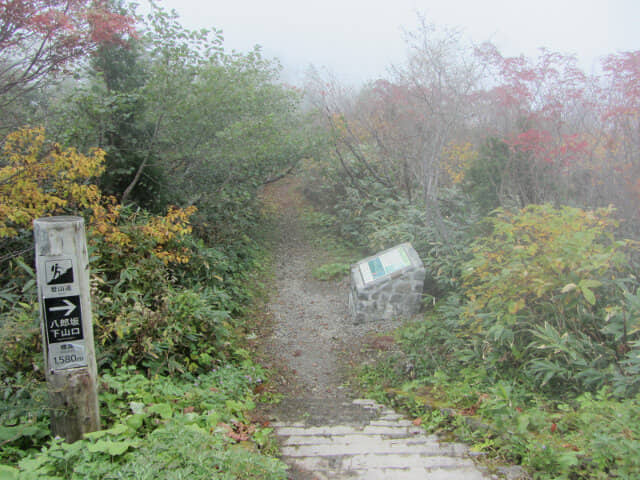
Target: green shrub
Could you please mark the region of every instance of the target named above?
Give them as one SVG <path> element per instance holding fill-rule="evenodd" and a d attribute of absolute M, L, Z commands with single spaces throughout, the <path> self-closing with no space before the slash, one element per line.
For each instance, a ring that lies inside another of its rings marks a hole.
<path fill-rule="evenodd" d="M 100 363 L 130 364 L 143 367 L 154 373 L 201 371 L 230 356 L 233 323 L 227 311 L 218 309 L 218 305 L 224 302 L 225 293 L 215 289 L 198 291 L 169 288 L 164 297 L 157 299 L 155 309 L 145 304 L 143 296 L 134 291 L 99 299 L 97 306 L 99 312 L 108 314 L 96 320 L 96 338 L 101 346 Z"/>
<path fill-rule="evenodd" d="M 484 216 L 501 205 L 501 196 L 503 180 L 508 162 L 509 152 L 509 145 L 496 138 L 488 138 L 480 148 L 478 156 L 472 161 L 464 172 L 464 178 L 463 185 L 464 189 L 471 199 L 479 208 Z"/>
<path fill-rule="evenodd" d="M 547 205 L 532 205 L 516 213 L 500 210 L 489 221 L 493 230 L 489 235 L 479 238 L 473 245 L 474 258 L 463 267 L 463 288 L 468 300 L 459 328 L 469 332 L 477 348 L 482 347 L 486 361 L 510 370 L 524 368 L 526 374 L 536 378 L 540 387 L 546 386 L 562 391 L 569 388 L 594 390 L 607 383 L 614 369 L 623 368 L 618 353 L 628 351 L 630 344 L 640 338 L 640 331 L 627 314 L 620 314 L 625 283 L 637 289 L 630 252 L 632 242 L 617 241 L 611 232 L 616 223 L 610 217 L 611 210 L 588 211 L 567 207 L 557 209 Z"/>
<path fill-rule="evenodd" d="M 122 218 L 131 223 L 120 228 L 132 237 L 132 244 L 125 253 L 115 245 L 96 238 L 92 250 L 92 284 L 93 308 L 96 340 L 100 346 L 98 359 L 100 368 L 123 364 L 140 366 L 153 373 L 182 372 L 201 372 L 231 357 L 235 346 L 234 331 L 237 325 L 233 318 L 239 316 L 252 299 L 252 278 L 260 267 L 260 258 L 265 254 L 253 241 L 244 237 L 232 243 L 214 248 L 188 234 L 174 237 L 164 248 L 171 256 L 178 255 L 184 260 L 171 262 L 152 254 L 153 246 L 136 225 L 145 224 L 148 214 L 142 211 L 125 211 Z"/>
<path fill-rule="evenodd" d="M 402 351 L 386 354 L 376 359 L 376 364 L 363 366 L 359 371 L 360 386 L 376 399 L 402 408 L 421 420 L 421 424 L 431 432 L 454 432 L 457 438 L 471 444 L 472 448 L 504 462 L 523 465 L 538 480 L 548 480 L 561 478 L 599 480 L 610 478 L 639 478 L 640 463 L 634 453 L 640 443 L 640 399 L 637 395 L 621 399 L 606 387 L 594 393 L 586 392 L 574 397 L 552 395 L 540 389 L 524 375 L 519 377 L 497 369 L 483 359 L 483 351 L 471 352 L 467 345 L 468 339 L 458 330 L 450 330 L 454 323 L 433 314 L 423 321 L 407 324 L 398 330 L 397 338 Z"/>
<path fill-rule="evenodd" d="M 37 451 L 43 442 L 50 437 L 49 424 L 49 416 L 50 412 L 47 392 L 44 383 L 41 378 L 34 378 L 30 375 L 19 372 L 13 375 L 3 375 L 0 385 L 0 443 L 2 447 L 0 457 L 0 463 L 5 462 L 13 463 L 30 454 Z"/>
<path fill-rule="evenodd" d="M 350 269 L 350 264 L 346 263 L 336 262 L 324 264 L 319 267 L 315 268 L 312 273 L 313 277 L 319 280 L 325 281 L 343 277 L 349 273 Z"/>
<path fill-rule="evenodd" d="M 2 348 L 0 352 L 0 376 L 12 376 L 18 373 L 33 373 L 42 367 L 42 348 L 39 311 L 37 304 L 17 303 L 13 310 L 0 315 L 0 344 Z"/>
<path fill-rule="evenodd" d="M 257 366 L 246 362 L 239 366 L 226 366 L 203 375 L 187 378 L 176 378 L 160 376 L 150 379 L 130 368 L 117 370 L 102 377 L 103 387 L 100 395 L 103 421 L 107 421 L 110 427 L 87 435 L 73 444 L 68 444 L 57 438 L 49 440 L 40 451 L 26 451 L 17 468 L 6 468 L 0 473 L 26 479 L 37 478 L 81 479 L 126 478 L 169 479 L 183 478 L 208 479 L 212 476 L 223 479 L 285 479 L 285 464 L 259 451 L 264 442 L 264 433 L 258 426 L 247 423 L 246 412 L 254 407 L 252 389 L 264 379 L 264 372 Z M 3 460 L 10 460 L 3 452 Z"/>

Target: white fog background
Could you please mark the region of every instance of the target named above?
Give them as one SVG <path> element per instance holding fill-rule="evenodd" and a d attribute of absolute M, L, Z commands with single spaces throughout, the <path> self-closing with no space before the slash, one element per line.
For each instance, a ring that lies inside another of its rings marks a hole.
<path fill-rule="evenodd" d="M 520 55 L 535 56 L 540 46 L 557 52 L 576 55 L 585 73 L 592 73 L 598 64 L 598 59 L 606 54 L 640 49 L 640 0 L 473 0 L 325 0 L 309 2 L 302 0 L 157 0 L 167 10 L 176 9 L 183 25 L 189 28 L 217 28 L 223 31 L 226 49 L 245 52 L 258 43 L 266 56 L 278 58 L 285 68 L 284 80 L 300 84 L 309 65 L 328 70 L 339 80 L 355 85 L 386 75 L 390 64 L 400 65 L 406 56 L 403 29 L 414 32 L 418 27 L 417 12 L 425 16 L 428 22 L 441 26 L 456 27 L 474 42 L 492 41 L 505 56 Z"/>

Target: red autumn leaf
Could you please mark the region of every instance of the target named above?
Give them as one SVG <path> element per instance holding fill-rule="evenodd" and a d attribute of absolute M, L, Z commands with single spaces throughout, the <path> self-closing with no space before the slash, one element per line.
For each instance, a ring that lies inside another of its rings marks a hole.
<path fill-rule="evenodd" d="M 12 67 L 0 71 L 0 97 L 11 91 L 28 87 L 46 76 L 62 71 L 71 63 L 93 52 L 102 43 L 125 43 L 127 37 L 135 37 L 134 18 L 115 12 L 109 2 L 102 0 L 9 0 L 0 2 L 0 57 L 11 60 Z"/>
<path fill-rule="evenodd" d="M 218 424 L 219 427 L 225 428 L 227 436 L 236 442 L 240 442 L 249 440 L 251 435 L 256 431 L 256 425 L 247 425 L 241 422 L 234 421 L 232 426 L 225 423 Z"/>
<path fill-rule="evenodd" d="M 563 444 L 562 447 L 565 448 L 569 449 L 573 451 L 579 451 L 579 448 L 576 446 L 575 445 L 566 443 L 567 444 Z"/>

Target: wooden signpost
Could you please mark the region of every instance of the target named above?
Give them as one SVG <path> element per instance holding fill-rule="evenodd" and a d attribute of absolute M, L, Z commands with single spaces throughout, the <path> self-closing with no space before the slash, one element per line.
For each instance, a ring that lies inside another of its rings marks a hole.
<path fill-rule="evenodd" d="M 59 216 L 38 219 L 34 221 L 37 278 L 44 351 L 45 370 L 52 410 L 52 433 L 70 442 L 80 439 L 86 433 L 98 430 L 100 426 L 96 380 L 97 376 L 91 312 L 88 257 L 83 219 L 79 217 Z"/>

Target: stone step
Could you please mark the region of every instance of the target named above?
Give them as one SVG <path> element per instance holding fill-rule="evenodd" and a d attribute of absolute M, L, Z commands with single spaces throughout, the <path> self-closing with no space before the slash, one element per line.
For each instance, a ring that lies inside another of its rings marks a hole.
<path fill-rule="evenodd" d="M 396 427 L 399 426 L 406 427 L 410 427 L 413 425 L 411 421 L 407 420 L 400 419 L 394 420 L 380 419 L 382 420 L 374 420 L 369 423 L 369 425 L 374 426 Z"/>
<path fill-rule="evenodd" d="M 311 471 L 322 470 L 345 470 L 379 469 L 383 468 L 399 472 L 409 468 L 422 468 L 432 470 L 437 469 L 474 468 L 474 462 L 467 458 L 453 457 L 442 454 L 437 456 L 433 455 L 407 454 L 395 453 L 393 454 L 361 454 L 350 456 L 321 457 L 319 456 L 295 457 L 296 463 Z M 283 457 L 288 460 L 292 457 Z"/>
<path fill-rule="evenodd" d="M 364 427 L 347 425 L 337 425 L 333 426 L 315 426 L 311 427 L 291 426 L 285 426 L 275 427 L 276 433 L 281 436 L 303 436 L 307 435 L 318 436 L 335 436 L 360 434 L 361 435 L 377 435 L 400 436 L 413 436 L 423 433 L 422 429 L 418 427 L 401 425 L 397 426 L 381 426 L 369 425 Z"/>
<path fill-rule="evenodd" d="M 364 439 L 368 439 L 379 442 L 387 441 L 392 442 L 401 442 L 407 445 L 421 445 L 429 443 L 435 445 L 439 444 L 438 440 L 436 436 L 418 436 L 395 438 L 393 436 L 365 434 L 358 433 L 335 436 L 323 435 L 296 435 L 285 437 L 282 442 L 283 446 L 306 445 L 335 445 L 352 444 L 360 442 Z"/>
<path fill-rule="evenodd" d="M 432 470 L 421 468 L 411 468 L 400 472 L 396 470 L 383 469 L 354 470 L 343 473 L 338 473 L 331 471 L 320 471 L 314 472 L 315 479 L 320 480 L 486 480 L 487 477 L 483 476 L 480 472 L 474 469 L 460 469 L 452 470 L 440 469 Z"/>
<path fill-rule="evenodd" d="M 288 446 L 280 448 L 283 456 L 292 457 L 303 457 L 316 456 L 323 457 L 353 455 L 374 454 L 385 456 L 392 454 L 418 454 L 424 456 L 430 456 L 447 455 L 453 457 L 461 457 L 466 455 L 466 451 L 461 451 L 451 446 L 443 446 L 436 444 L 415 445 L 397 444 L 389 444 L 365 441 L 353 444 L 305 445 Z"/>
<path fill-rule="evenodd" d="M 378 404 L 376 401 L 369 399 L 364 399 L 360 398 L 362 399 L 355 399 L 350 402 L 354 405 L 360 405 L 366 407 L 370 407 L 378 409 L 380 409 L 384 408 L 383 406 Z"/>
<path fill-rule="evenodd" d="M 435 435 L 427 435 L 425 431 L 397 413 L 370 400 L 358 399 L 351 404 L 340 405 L 335 417 L 343 421 L 320 425 L 315 417 L 293 422 L 272 422 L 276 434 L 280 439 L 282 459 L 310 473 L 309 478 L 339 480 L 485 480 L 492 477 L 486 476 L 478 469 L 469 455 L 466 445 L 451 443 L 441 443 Z M 352 422 L 349 415 L 355 415 Z"/>

